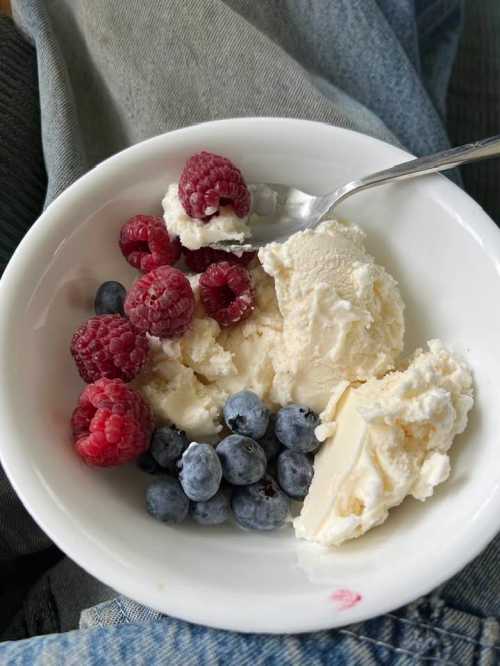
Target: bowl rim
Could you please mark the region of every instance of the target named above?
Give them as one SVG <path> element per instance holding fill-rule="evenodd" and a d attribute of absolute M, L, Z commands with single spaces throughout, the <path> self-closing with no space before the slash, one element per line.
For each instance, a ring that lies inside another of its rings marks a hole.
<path fill-rule="evenodd" d="M 218 131 L 230 125 L 244 129 L 250 124 L 275 125 L 278 131 L 329 130 L 350 135 L 353 141 L 372 145 L 375 149 L 389 147 L 401 161 L 413 158 L 411 154 L 395 146 L 361 133 L 320 122 L 290 118 L 264 117 L 243 117 L 199 123 L 152 137 L 125 149 L 106 159 L 79 178 L 48 206 L 26 234 L 11 258 L 0 281 L 0 371 L 4 380 L 0 384 L 0 419 L 4 436 L 0 438 L 0 459 L 10 483 L 30 514 L 56 545 L 85 570 L 118 592 L 159 611 L 187 621 L 232 631 L 268 633 L 295 633 L 327 629 L 365 620 L 404 605 L 429 592 L 454 575 L 482 551 L 498 531 L 500 511 L 500 492 L 484 501 L 486 510 L 474 520 L 475 530 L 466 543 L 462 540 L 460 552 L 449 550 L 438 567 L 417 573 L 410 581 L 403 581 L 398 594 L 377 603 L 366 603 L 346 614 L 325 614 L 321 621 L 307 617 L 291 619 L 285 612 L 270 629 L 265 618 L 234 613 L 234 607 L 226 615 L 205 604 L 200 604 L 194 590 L 192 598 L 181 600 L 173 594 L 167 595 L 161 608 L 150 600 L 138 582 L 127 578 L 125 569 L 117 567 L 117 562 L 101 561 L 88 556 L 96 546 L 89 535 L 78 529 L 77 523 L 59 524 L 57 500 L 44 485 L 33 469 L 25 464 L 12 442 L 16 437 L 16 417 L 9 408 L 12 403 L 9 378 L 15 376 L 15 367 L 9 349 L 16 322 L 16 287 L 30 265 L 30 257 L 37 254 L 39 243 L 58 227 L 57 213 L 66 209 L 69 203 L 87 195 L 106 180 L 112 181 L 122 166 L 123 159 L 138 159 L 151 148 L 177 141 L 198 131 Z M 500 230 L 479 205 L 468 195 L 441 174 L 425 177 L 432 178 L 436 192 L 450 192 L 450 187 L 460 199 L 460 209 L 457 220 L 478 239 L 485 254 L 500 268 Z"/>

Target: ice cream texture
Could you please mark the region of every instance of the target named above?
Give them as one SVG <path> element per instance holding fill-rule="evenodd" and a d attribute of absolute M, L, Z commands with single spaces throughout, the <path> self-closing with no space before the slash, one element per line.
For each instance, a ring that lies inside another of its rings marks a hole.
<path fill-rule="evenodd" d="M 329 546 L 360 535 L 384 521 L 390 508 L 400 503 L 408 494 L 422 500 L 432 495 L 435 486 L 447 479 L 450 469 L 448 450 L 455 436 L 464 430 L 472 403 L 472 378 L 467 366 L 436 341 L 431 341 L 427 352 L 418 351 L 406 367 L 398 365 L 404 338 L 404 306 L 396 280 L 365 251 L 365 233 L 356 226 L 329 219 L 313 230 L 299 231 L 282 244 L 273 243 L 263 247 L 249 268 L 256 295 L 256 309 L 248 319 L 225 330 L 206 315 L 199 300 L 198 276 L 190 276 L 197 306 L 190 330 L 180 340 L 151 339 L 151 362 L 136 382 L 160 422 L 173 423 L 195 441 L 215 441 L 222 429 L 222 406 L 229 396 L 245 388 L 255 391 L 273 411 L 292 402 L 305 405 L 320 414 L 321 424 L 315 432 L 323 444 L 315 459 L 313 481 L 299 517 L 294 522 L 297 536 Z M 168 230 L 180 236 L 182 244 L 194 249 L 221 238 L 236 238 L 235 220 L 223 212 L 217 219 L 229 236 L 211 235 L 210 226 L 188 218 L 179 203 L 175 185 L 170 187 L 163 202 Z"/>
<path fill-rule="evenodd" d="M 335 433 L 325 441 L 315 459 L 313 481 L 299 517 L 293 522 L 297 536 L 329 546 L 339 544 L 348 539 L 359 536 L 386 519 L 390 508 L 400 504 L 408 494 L 422 501 L 433 495 L 434 487 L 448 478 L 450 467 L 448 452 L 455 436 L 463 432 L 467 424 L 467 415 L 473 404 L 472 376 L 466 364 L 444 348 L 439 340 L 428 342 L 428 352 L 418 350 L 406 369 L 392 372 L 380 379 L 374 378 L 359 386 L 348 388 L 330 414 L 325 414 L 323 418 L 335 420 Z"/>
<path fill-rule="evenodd" d="M 233 240 L 240 243 L 251 235 L 247 217 L 243 218 L 238 217 L 230 206 L 222 206 L 218 215 L 206 222 L 192 218 L 185 212 L 178 195 L 178 186 L 175 182 L 169 186 L 162 202 L 165 223 L 168 231 L 171 236 L 179 237 L 181 244 L 188 249 L 195 250 L 222 240 Z"/>
<path fill-rule="evenodd" d="M 325 221 L 314 230 L 307 230 L 295 234 L 282 244 L 272 243 L 259 250 L 259 258 L 265 271 L 273 277 L 280 311 L 283 317 L 283 339 L 273 358 L 275 373 L 273 384 L 273 399 L 279 404 L 296 403 L 305 404 L 319 413 L 325 408 L 333 390 L 340 382 L 365 380 L 375 376 L 380 376 L 392 368 L 403 347 L 404 327 L 404 307 L 396 281 L 368 255 L 364 247 L 365 234 L 358 227 L 334 221 Z"/>

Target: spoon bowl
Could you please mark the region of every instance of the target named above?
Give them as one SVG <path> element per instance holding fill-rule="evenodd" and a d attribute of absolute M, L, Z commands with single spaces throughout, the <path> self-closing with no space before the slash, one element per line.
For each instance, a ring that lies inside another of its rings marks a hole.
<path fill-rule="evenodd" d="M 327 212 L 331 213 L 344 200 L 359 192 L 385 184 L 452 169 L 463 164 L 500 156 L 500 134 L 483 140 L 398 164 L 391 168 L 376 172 L 345 184 L 328 194 L 320 196 L 313 196 L 296 188 L 273 184 L 258 184 L 250 186 L 252 197 L 252 214 L 250 218 L 252 237 L 243 243 L 236 243 L 230 240 L 213 243 L 211 247 L 232 252 L 236 252 L 256 250 L 270 242 L 283 242 L 292 234 L 302 230 L 315 227 Z"/>

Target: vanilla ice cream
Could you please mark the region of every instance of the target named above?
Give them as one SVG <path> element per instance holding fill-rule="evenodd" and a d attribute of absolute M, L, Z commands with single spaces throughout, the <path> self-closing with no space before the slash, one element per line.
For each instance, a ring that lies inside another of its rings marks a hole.
<path fill-rule="evenodd" d="M 178 184 L 174 183 L 169 186 L 162 203 L 167 230 L 171 236 L 179 237 L 181 244 L 188 249 L 195 250 L 222 240 L 233 240 L 239 243 L 250 236 L 251 232 L 248 226 L 248 217 L 241 218 L 237 216 L 231 206 L 222 206 L 218 214 L 207 222 L 197 219 L 191 218 L 184 209 L 178 195 Z"/>
<path fill-rule="evenodd" d="M 327 220 L 313 230 L 307 230 L 294 234 L 284 244 L 272 243 L 259 250 L 259 258 L 265 271 L 273 277 L 279 307 L 283 320 L 283 333 L 282 344 L 274 349 L 273 360 L 275 375 L 273 382 L 273 399 L 277 404 L 300 403 L 318 412 L 323 411 L 339 383 L 363 380 L 382 375 L 392 368 L 403 347 L 404 325 L 403 313 L 404 307 L 396 281 L 366 253 L 364 246 L 365 235 L 358 227 Z"/>
<path fill-rule="evenodd" d="M 446 480 L 450 470 L 448 451 L 455 436 L 465 430 L 468 413 L 473 403 L 472 376 L 466 364 L 446 350 L 440 341 L 428 342 L 429 352 L 418 351 L 406 369 L 389 373 L 381 379 L 370 379 L 364 384 L 348 388 L 329 414 L 323 414 L 324 427 L 328 424 L 327 418 L 335 419 L 332 436 L 325 441 L 315 459 L 313 480 L 300 515 L 294 522 L 296 536 L 327 545 L 338 545 L 344 541 L 361 535 L 386 519 L 390 508 L 400 504 L 408 494 L 422 501 L 431 496 L 436 485 Z"/>

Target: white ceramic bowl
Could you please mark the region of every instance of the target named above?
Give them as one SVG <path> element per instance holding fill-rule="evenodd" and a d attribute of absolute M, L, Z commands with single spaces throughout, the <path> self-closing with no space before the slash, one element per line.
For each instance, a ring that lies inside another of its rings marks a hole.
<path fill-rule="evenodd" d="M 168 184 L 176 179 L 187 156 L 204 148 L 229 156 L 242 169 L 248 181 L 284 182 L 320 194 L 347 180 L 409 158 L 403 151 L 360 134 L 307 121 L 276 119 L 236 119 L 203 124 L 150 139 L 107 160 L 71 186 L 43 214 L 20 245 L 0 282 L 0 445 L 2 462 L 14 487 L 31 514 L 59 547 L 89 572 L 118 591 L 150 607 L 189 621 L 233 630 L 263 632 L 300 632 L 339 626 L 389 611 L 422 595 L 459 570 L 484 547 L 500 527 L 499 402 L 500 240 L 500 233 L 479 206 L 441 175 L 366 192 L 345 203 L 340 213 L 368 231 L 368 249 L 399 280 L 406 307 L 408 351 L 437 336 L 466 357 L 474 371 L 478 399 L 467 431 L 452 448 L 452 476 L 425 505 L 409 499 L 393 511 L 385 524 L 360 539 L 328 552 L 295 539 L 290 527 L 274 533 L 254 533 L 231 528 L 168 527 L 149 518 L 144 508 L 143 491 L 148 479 L 133 466 L 109 471 L 88 469 L 72 451 L 68 421 L 82 386 L 68 351 L 73 329 L 91 314 L 95 289 L 106 278 L 130 283 L 137 273 L 128 267 L 117 246 L 118 231 L 123 221 L 136 212 L 160 212 L 160 200 Z"/>

